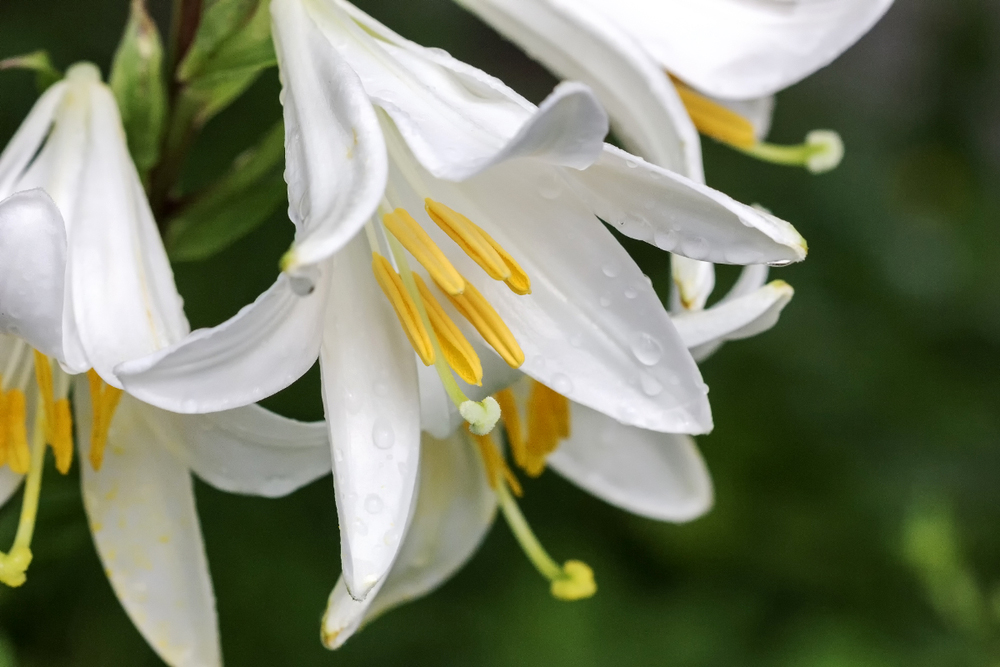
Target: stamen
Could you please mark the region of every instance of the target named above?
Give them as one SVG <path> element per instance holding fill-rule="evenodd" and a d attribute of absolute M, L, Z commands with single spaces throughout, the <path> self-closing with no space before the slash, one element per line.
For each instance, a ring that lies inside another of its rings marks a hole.
<path fill-rule="evenodd" d="M 547 457 L 558 448 L 560 441 L 570 436 L 570 425 L 569 399 L 538 382 L 534 382 L 528 404 L 528 435 L 525 445 L 525 460 L 523 465 L 519 464 L 531 477 L 538 477 L 544 471 Z"/>
<path fill-rule="evenodd" d="M 72 422 L 68 401 L 65 397 L 55 401 L 51 362 L 47 357 L 36 350 L 34 356 L 36 378 L 39 388 L 45 421 L 45 439 L 53 448 L 58 471 L 63 474 L 67 474 L 71 466 L 73 453 L 72 432 Z"/>
<path fill-rule="evenodd" d="M 511 290 L 520 295 L 530 294 L 530 279 L 520 266 L 506 250 L 487 233 L 465 216 L 440 203 L 428 198 L 425 202 L 425 207 L 430 217 L 444 231 L 491 277 L 496 280 L 503 280 Z"/>
<path fill-rule="evenodd" d="M 504 389 L 494 395 L 502 411 L 504 425 L 507 436 L 507 441 L 516 465 L 523 469 L 526 465 L 527 459 L 527 448 L 522 428 L 520 415 L 514 393 L 509 389 Z"/>
<path fill-rule="evenodd" d="M 7 449 L 8 459 L 7 463 L 11 471 L 17 474 L 25 474 L 29 471 L 31 454 L 29 448 L 26 429 L 26 404 L 25 397 L 22 391 L 18 389 L 14 389 L 7 392 L 8 423 L 7 421 L 8 437 Z"/>
<path fill-rule="evenodd" d="M 373 259 L 372 268 L 377 281 L 396 313 L 398 319 L 413 347 L 425 365 L 432 365 L 435 361 L 435 353 L 427 329 L 424 325 L 414 299 L 407 290 L 400 277 L 394 270 L 386 258 L 377 253 L 373 252 Z"/>
<path fill-rule="evenodd" d="M 426 310 L 433 331 L 441 347 L 443 355 L 452 369 L 467 383 L 479 386 L 482 384 L 483 371 L 481 362 L 473 347 L 444 310 L 421 277 L 414 272 L 413 276 Z"/>
<path fill-rule="evenodd" d="M 473 439 L 478 448 L 486 470 L 488 483 L 496 492 L 502 485 L 507 484 L 516 496 L 521 497 L 523 494 L 523 490 L 518 480 L 507 464 L 495 443 L 491 435 L 473 435 Z"/>
<path fill-rule="evenodd" d="M 37 515 L 38 502 L 40 493 L 45 451 L 44 423 L 41 411 L 36 411 L 36 415 L 28 474 L 25 485 L 20 518 L 13 546 L 7 554 L 0 553 L 0 582 L 12 587 L 18 587 L 26 581 L 26 571 L 32 560 L 30 547 Z M 23 432 L 24 426 L 23 420 L 19 422 Z"/>
<path fill-rule="evenodd" d="M 551 594 L 560 600 L 571 601 L 585 599 L 594 595 L 597 589 L 592 569 L 580 560 L 568 560 L 561 566 L 548 554 L 532 531 L 506 484 L 499 483 L 495 488 L 501 510 L 512 532 L 526 555 L 539 572 L 551 582 L 550 587 Z"/>
<path fill-rule="evenodd" d="M 758 141 L 753 126 L 748 119 L 704 96 L 672 77 L 671 76 L 679 95 L 696 128 L 700 133 L 732 146 L 745 149 L 753 147 Z"/>
<path fill-rule="evenodd" d="M 838 133 L 832 130 L 814 130 L 807 135 L 804 144 L 788 146 L 760 143 L 741 151 L 759 159 L 773 163 L 792 166 L 803 166 L 814 175 L 834 170 L 840 164 L 844 155 L 844 144 Z"/>
<path fill-rule="evenodd" d="M 122 395 L 122 390 L 106 384 L 92 368 L 87 372 L 92 408 L 92 420 L 89 459 L 93 469 L 97 471 L 101 469 L 111 423 L 116 409 Z M 57 451 L 57 465 L 58 463 L 58 449 Z"/>
<path fill-rule="evenodd" d="M 488 435 L 495 427 L 501 416 L 501 410 L 499 405 L 493 397 L 488 397 L 479 403 L 468 399 L 459 406 L 459 411 L 464 420 L 468 422 L 470 432 L 478 436 Z"/>
<path fill-rule="evenodd" d="M 405 209 L 397 208 L 396 210 L 383 216 L 383 224 L 417 260 L 428 272 L 437 284 L 449 294 L 461 294 L 465 287 L 465 280 L 430 237 Z"/>
<path fill-rule="evenodd" d="M 55 405 L 52 374 L 50 362 L 46 356 L 35 350 L 34 355 L 34 363 L 36 379 L 38 385 L 45 418 L 45 437 L 48 442 L 52 443 L 55 423 Z"/>
<path fill-rule="evenodd" d="M 7 393 L 2 390 L 2 377 L 0 377 L 0 467 L 6 466 L 8 455 L 9 431 L 9 411 Z"/>
<path fill-rule="evenodd" d="M 475 287 L 472 283 L 467 283 L 466 290 L 462 295 L 454 296 L 449 295 L 449 299 L 455 307 L 477 330 L 483 337 L 512 368 L 519 368 L 524 362 L 524 354 L 513 335 L 496 311 Z"/>

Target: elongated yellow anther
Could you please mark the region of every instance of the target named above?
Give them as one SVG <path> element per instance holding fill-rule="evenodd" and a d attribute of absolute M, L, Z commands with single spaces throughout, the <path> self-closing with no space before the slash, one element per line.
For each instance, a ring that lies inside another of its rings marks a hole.
<path fill-rule="evenodd" d="M 677 80 L 673 79 L 676 89 L 696 128 L 700 133 L 727 144 L 740 148 L 750 148 L 758 142 L 752 123 L 741 115 L 704 96 Z"/>
<path fill-rule="evenodd" d="M 373 259 L 372 268 L 378 283 L 392 306 L 407 337 L 423 363 L 428 366 L 434 363 L 435 359 L 434 349 L 428 332 L 423 323 L 416 304 L 413 298 L 406 289 L 401 278 L 395 271 L 387 259 L 377 253 L 373 253 Z"/>
<path fill-rule="evenodd" d="M 6 465 L 8 459 L 9 433 L 10 420 L 7 393 L 2 390 L 2 379 L 0 379 L 0 467 Z"/>
<path fill-rule="evenodd" d="M 16 388 L 7 392 L 8 423 L 7 421 L 8 435 L 7 449 L 8 457 L 7 463 L 11 471 L 18 474 L 26 474 L 30 467 L 31 456 L 27 437 L 26 424 L 26 403 L 24 393 Z"/>
<path fill-rule="evenodd" d="M 39 388 L 45 421 L 45 436 L 47 442 L 53 442 L 53 437 L 55 422 L 55 403 L 51 365 L 49 359 L 35 349 L 34 354 L 34 364 L 36 380 Z"/>
<path fill-rule="evenodd" d="M 489 484 L 494 490 L 498 490 L 503 484 L 507 485 L 515 495 L 519 497 L 523 495 L 523 490 L 518 480 L 507 464 L 492 438 L 489 434 L 481 436 L 472 434 L 472 437 L 478 448 L 485 467 Z"/>
<path fill-rule="evenodd" d="M 122 395 L 122 390 L 106 384 L 92 368 L 87 372 L 93 416 L 92 420 L 89 459 L 93 469 L 99 471 L 102 466 L 109 432 L 114 414 Z"/>
<path fill-rule="evenodd" d="M 465 382 L 478 386 L 482 383 L 483 371 L 481 362 L 473 347 L 448 315 L 420 276 L 414 272 L 413 276 L 433 330 L 441 347 L 442 353 L 449 365 Z"/>
<path fill-rule="evenodd" d="M 526 467 L 527 457 L 527 447 L 516 399 L 513 392 L 509 389 L 505 389 L 493 395 L 501 409 L 502 418 L 512 456 L 516 465 L 522 468 Z"/>
<path fill-rule="evenodd" d="M 471 283 L 467 283 L 466 290 L 462 295 L 454 296 L 449 295 L 449 299 L 455 307 L 477 330 L 483 337 L 512 368 L 519 368 L 524 362 L 524 354 L 513 335 L 496 311 L 475 287 Z"/>
<path fill-rule="evenodd" d="M 62 474 L 67 474 L 72 464 L 73 453 L 72 420 L 69 401 L 64 398 L 56 401 L 54 408 L 55 420 L 51 444 L 54 452 L 56 468 Z"/>
<path fill-rule="evenodd" d="M 405 209 L 400 208 L 383 216 L 383 224 L 417 260 L 428 272 L 434 280 L 442 289 L 450 294 L 461 294 L 465 287 L 465 280 L 430 237 Z"/>
<path fill-rule="evenodd" d="M 558 448 L 560 442 L 570 436 L 570 424 L 569 399 L 540 383 L 533 382 L 527 410 L 528 433 L 525 445 L 524 463 L 517 462 L 530 476 L 537 477 L 544 471 L 547 457 Z"/>

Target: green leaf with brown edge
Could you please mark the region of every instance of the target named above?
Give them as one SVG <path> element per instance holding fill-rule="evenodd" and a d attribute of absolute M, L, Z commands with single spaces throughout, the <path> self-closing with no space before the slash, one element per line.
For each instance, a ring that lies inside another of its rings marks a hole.
<path fill-rule="evenodd" d="M 163 47 L 157 27 L 147 11 L 145 0 L 133 0 L 129 21 L 114 58 L 110 79 L 110 84 L 119 106 L 132 157 L 143 178 L 158 161 L 167 112 L 167 99 L 162 70 L 163 64 Z"/>
<path fill-rule="evenodd" d="M 24 69 L 36 71 L 36 84 L 40 92 L 44 92 L 49 87 L 63 78 L 63 74 L 53 65 L 47 51 L 41 50 L 30 53 L 0 60 L 0 71 L 11 69 Z"/>
<path fill-rule="evenodd" d="M 283 176 L 284 160 L 284 126 L 279 122 L 255 146 L 237 157 L 228 173 L 214 185 L 181 209 L 168 223 L 165 241 L 170 260 L 177 262 L 196 261 L 205 259 L 223 250 L 256 228 L 286 201 L 286 187 Z"/>

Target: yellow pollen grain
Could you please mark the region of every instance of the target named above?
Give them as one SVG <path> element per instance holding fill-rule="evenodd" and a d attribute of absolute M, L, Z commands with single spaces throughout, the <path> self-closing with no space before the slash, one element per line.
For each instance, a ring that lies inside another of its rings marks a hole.
<path fill-rule="evenodd" d="M 526 454 L 523 468 L 529 476 L 537 477 L 544 471 L 547 457 L 557 449 L 561 440 L 568 438 L 570 434 L 570 422 L 569 399 L 540 383 L 533 382 L 527 410 L 528 433 L 525 445 Z"/>
<path fill-rule="evenodd" d="M 494 280 L 507 280 L 511 275 L 511 269 L 505 262 L 483 231 L 467 217 L 440 203 L 428 198 L 425 202 L 425 209 L 433 221 L 471 258 Z"/>
<path fill-rule="evenodd" d="M 55 457 L 56 468 L 62 474 L 67 474 L 71 466 L 73 454 L 72 421 L 69 402 L 66 398 L 57 400 L 54 407 L 55 419 L 52 444 Z"/>
<path fill-rule="evenodd" d="M 462 295 L 454 296 L 449 295 L 449 299 L 455 307 L 477 330 L 483 337 L 512 368 L 519 368 L 524 362 L 524 354 L 513 335 L 496 311 L 475 287 L 471 283 L 467 283 L 466 290 Z"/>
<path fill-rule="evenodd" d="M 113 417 L 123 392 L 119 389 L 106 384 L 92 368 L 87 372 L 92 408 L 92 418 L 89 460 L 94 470 L 99 471 L 102 466 L 110 428 Z"/>
<path fill-rule="evenodd" d="M 510 389 L 505 389 L 493 395 L 500 407 L 502 418 L 507 436 L 508 442 L 515 464 L 521 468 L 525 467 L 527 460 L 527 448 L 522 426 L 520 414 L 514 394 Z"/>
<path fill-rule="evenodd" d="M 470 434 L 479 449 L 486 470 L 488 482 L 495 491 L 501 482 L 505 482 L 514 494 L 520 498 L 523 494 L 523 490 L 518 480 L 504 460 L 491 435 L 478 436 L 474 434 Z"/>
<path fill-rule="evenodd" d="M 412 346 L 424 364 L 428 366 L 435 362 L 435 352 L 429 335 L 422 321 L 416 303 L 405 287 L 400 276 L 396 273 L 387 259 L 378 253 L 373 253 L 372 267 L 376 280 L 392 306 L 403 329 Z"/>
<path fill-rule="evenodd" d="M 482 384 L 483 371 L 481 362 L 473 347 L 444 310 L 421 277 L 414 272 L 413 276 L 426 309 L 431 326 L 438 339 L 443 354 L 450 367 L 467 383 L 478 386 Z"/>
<path fill-rule="evenodd" d="M 27 474 L 30 467 L 30 453 L 26 429 L 26 405 L 24 393 L 17 389 L 7 392 L 8 424 L 7 463 L 11 471 L 17 474 Z"/>
<path fill-rule="evenodd" d="M 673 79 L 676 89 L 696 128 L 700 133 L 727 144 L 740 148 L 750 148 L 756 144 L 757 140 L 752 123 L 741 115 L 704 96 L 677 80 Z"/>
<path fill-rule="evenodd" d="M 461 294 L 465 287 L 464 279 L 426 232 L 405 209 L 400 208 L 383 216 L 383 224 L 417 260 L 428 272 L 434 280 L 442 289 L 450 294 Z"/>

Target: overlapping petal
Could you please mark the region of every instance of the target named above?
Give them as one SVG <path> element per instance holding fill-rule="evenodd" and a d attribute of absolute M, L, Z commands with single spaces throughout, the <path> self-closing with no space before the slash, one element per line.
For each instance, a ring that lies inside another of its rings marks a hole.
<path fill-rule="evenodd" d="M 51 128 L 57 108 L 62 104 L 67 88 L 67 82 L 58 82 L 49 88 L 38 100 L 25 120 L 0 154 L 0 199 L 5 198 L 14 193 L 18 182 L 37 154 L 39 146 L 43 143 Z"/>

